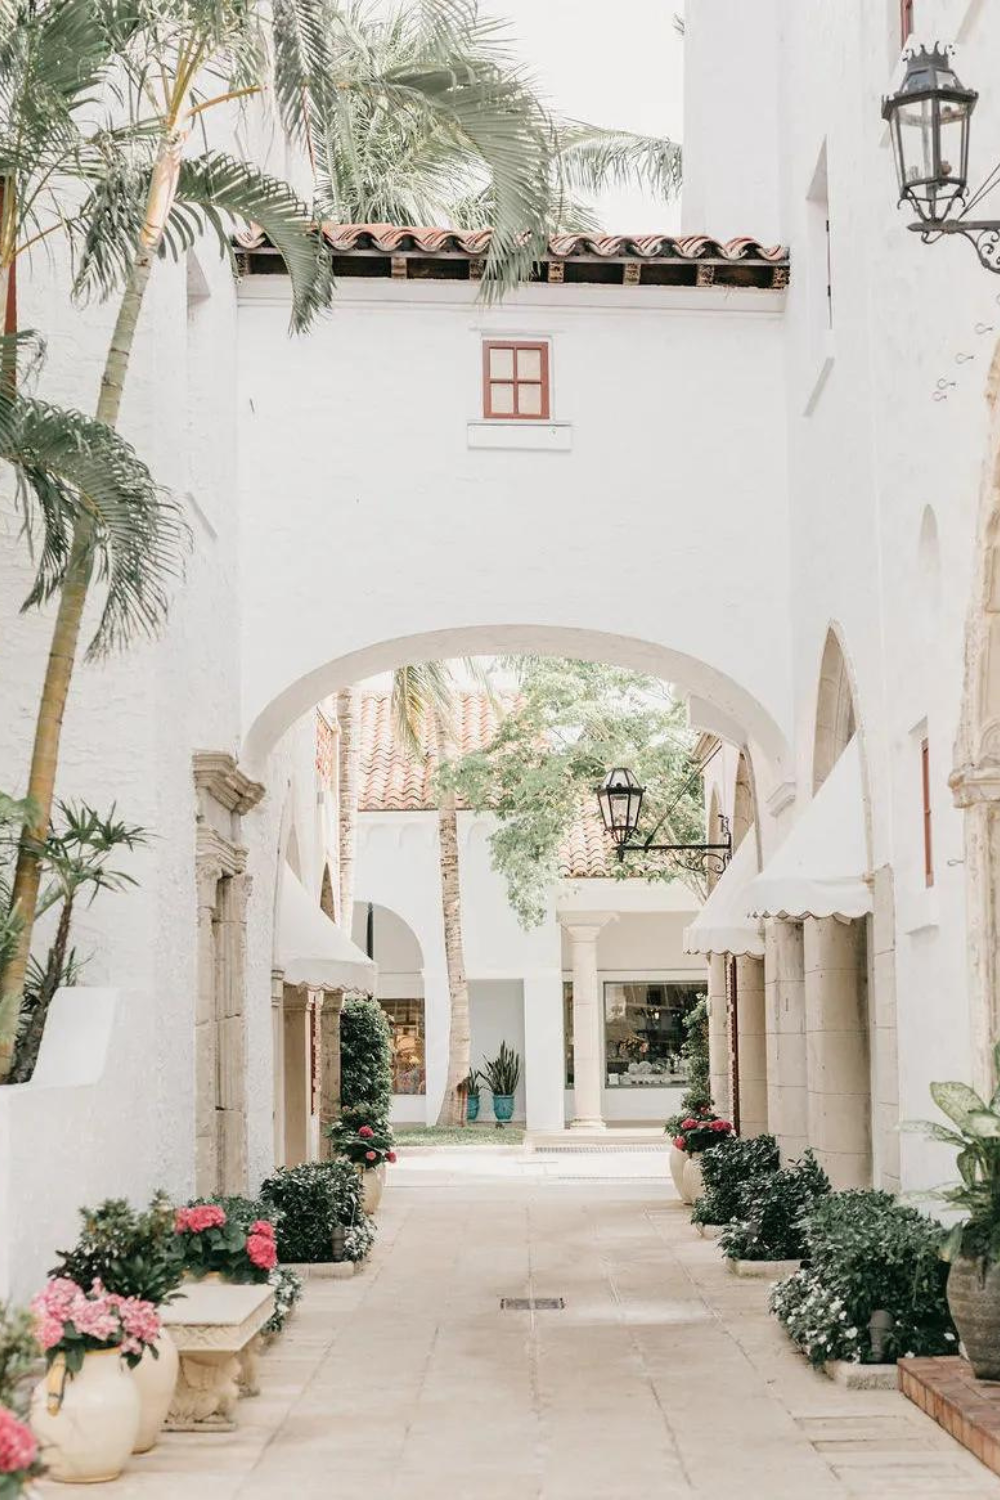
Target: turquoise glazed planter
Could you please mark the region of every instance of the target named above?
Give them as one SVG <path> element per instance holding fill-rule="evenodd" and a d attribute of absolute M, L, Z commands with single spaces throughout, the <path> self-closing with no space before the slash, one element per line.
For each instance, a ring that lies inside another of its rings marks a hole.
<path fill-rule="evenodd" d="M 467 1098 L 467 1120 L 470 1122 L 477 1120 L 480 1112 L 480 1097 L 468 1095 Z"/>
<path fill-rule="evenodd" d="M 495 1117 L 498 1123 L 508 1122 L 512 1118 L 514 1103 L 514 1095 L 493 1095 L 493 1109 Z"/>

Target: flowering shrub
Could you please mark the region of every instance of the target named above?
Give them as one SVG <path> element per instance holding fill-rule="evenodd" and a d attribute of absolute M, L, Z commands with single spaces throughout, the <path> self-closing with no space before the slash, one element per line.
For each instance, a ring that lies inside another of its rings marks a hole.
<path fill-rule="evenodd" d="M 761 1260 L 803 1259 L 807 1252 L 804 1219 L 820 1198 L 830 1192 L 829 1180 L 810 1149 L 800 1159 L 779 1170 L 752 1179 L 740 1190 L 738 1216 L 723 1229 L 719 1241 L 723 1254 L 732 1259 Z"/>
<path fill-rule="evenodd" d="M 352 1110 L 363 1110 L 362 1121 L 366 1119 L 375 1126 L 387 1126 L 392 1098 L 391 1048 L 391 1028 L 385 1012 L 376 999 L 356 997 L 344 1000 L 340 1021 L 341 1063 L 341 1097 L 342 1111 L 346 1116 Z"/>
<path fill-rule="evenodd" d="M 254 1220 L 248 1227 L 238 1216 L 230 1217 L 222 1206 L 216 1203 L 193 1203 L 176 1211 L 174 1228 L 181 1246 L 185 1269 L 196 1278 L 215 1272 L 234 1282 L 264 1282 L 277 1264 L 277 1253 L 274 1223 L 263 1219 Z"/>
<path fill-rule="evenodd" d="M 869 1363 L 877 1357 L 892 1360 L 904 1355 L 934 1355 L 956 1352 L 957 1340 L 945 1297 L 947 1267 L 939 1256 L 945 1233 L 943 1227 L 914 1208 L 897 1203 L 890 1194 L 875 1190 L 849 1190 L 821 1198 L 805 1220 L 805 1242 L 811 1266 L 773 1289 L 770 1308 L 813 1364 L 835 1359 Z M 889 1313 L 890 1321 L 881 1351 L 872 1351 L 869 1323 L 875 1311 Z"/>
<path fill-rule="evenodd" d="M 704 1152 L 701 1164 L 705 1191 L 695 1202 L 691 1216 L 693 1224 L 725 1225 L 738 1216 L 741 1193 L 753 1178 L 777 1171 L 780 1165 L 778 1145 L 774 1136 L 764 1134 L 747 1138 L 723 1137 L 721 1144 Z"/>
<path fill-rule="evenodd" d="M 73 1250 L 59 1252 L 56 1265 L 48 1272 L 51 1277 L 66 1277 L 85 1287 L 99 1280 L 108 1291 L 158 1304 L 170 1301 L 181 1281 L 183 1270 L 181 1247 L 174 1232 L 174 1211 L 166 1194 L 157 1193 L 146 1211 L 135 1211 L 124 1199 L 106 1200 L 95 1209 L 81 1208 L 82 1231 Z"/>
<path fill-rule="evenodd" d="M 23 1493 L 27 1483 L 41 1472 L 37 1443 L 29 1427 L 7 1408 L 0 1405 L 0 1500 L 14 1500 Z"/>
<path fill-rule="evenodd" d="M 265 1335 L 275 1336 L 280 1333 L 302 1294 L 304 1281 L 300 1275 L 288 1267 L 276 1267 L 268 1277 L 268 1281 L 274 1292 L 275 1302 L 274 1312 L 264 1325 L 262 1331 Z"/>
<path fill-rule="evenodd" d="M 87 1292 L 68 1277 L 54 1277 L 31 1301 L 36 1337 L 50 1366 L 58 1355 L 64 1356 L 67 1373 L 73 1375 L 80 1371 L 86 1352 L 118 1348 L 131 1368 L 138 1363 L 147 1347 L 154 1343 L 160 1332 L 160 1319 L 155 1306 L 146 1300 L 108 1292 L 97 1279 Z"/>
<path fill-rule="evenodd" d="M 374 1126 L 367 1121 L 357 1126 L 351 1120 L 339 1119 L 329 1128 L 328 1135 L 338 1155 L 343 1156 L 356 1165 L 365 1169 L 374 1168 L 387 1162 L 392 1163 L 396 1161 L 396 1154 L 393 1148 L 393 1134 L 388 1125 Z"/>
<path fill-rule="evenodd" d="M 683 1119 L 672 1142 L 676 1148 L 689 1154 L 698 1154 L 718 1145 L 733 1134 L 732 1123 L 715 1115 L 708 1110 Z"/>
<path fill-rule="evenodd" d="M 335 1230 L 344 1230 L 343 1258 L 356 1261 L 366 1257 L 374 1237 L 374 1228 L 362 1208 L 362 1187 L 359 1175 L 347 1161 L 306 1163 L 278 1170 L 261 1185 L 261 1201 L 269 1218 L 277 1220 L 277 1245 L 280 1261 L 306 1263 L 329 1262 L 335 1259 L 333 1239 Z"/>

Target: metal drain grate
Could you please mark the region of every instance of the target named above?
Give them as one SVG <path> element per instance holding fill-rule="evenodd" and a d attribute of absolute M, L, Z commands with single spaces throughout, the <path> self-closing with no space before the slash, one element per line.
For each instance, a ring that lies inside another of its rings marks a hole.
<path fill-rule="evenodd" d="M 565 1308 L 565 1300 L 561 1297 L 504 1297 L 500 1299 L 501 1311 L 528 1311 L 561 1310 Z"/>
<path fill-rule="evenodd" d="M 595 1154 L 656 1154 L 665 1156 L 669 1151 L 669 1144 L 623 1144 L 616 1143 L 610 1144 L 560 1145 L 547 1145 L 537 1147 L 535 1153 L 538 1157 Z"/>

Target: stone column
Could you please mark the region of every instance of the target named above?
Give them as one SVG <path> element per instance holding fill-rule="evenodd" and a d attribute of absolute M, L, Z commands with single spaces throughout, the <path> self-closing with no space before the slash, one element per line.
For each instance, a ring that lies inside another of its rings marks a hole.
<path fill-rule="evenodd" d="M 326 1132 L 339 1116 L 341 1076 L 340 1019 L 344 996 L 342 991 L 327 991 L 324 996 L 320 1020 L 320 1057 L 319 1156 L 321 1160 L 330 1160 L 334 1153 Z"/>
<path fill-rule="evenodd" d="M 563 923 L 571 941 L 573 989 L 574 1116 L 570 1128 L 582 1130 L 603 1130 L 604 1011 L 598 975 L 597 954 L 597 938 L 608 917 L 584 921 Z"/>
<path fill-rule="evenodd" d="M 526 1124 L 528 1131 L 551 1132 L 563 1130 L 565 1123 L 565 1048 L 563 1014 L 563 979 L 561 969 L 525 976 L 523 982 Z"/>
<path fill-rule="evenodd" d="M 867 1186 L 871 1182 L 870 1085 L 865 924 L 808 917 L 804 923 L 804 960 L 809 1141 L 836 1189 Z"/>
<path fill-rule="evenodd" d="M 215 922 L 218 888 L 222 873 L 220 865 L 200 861 L 197 872 L 197 987 L 195 1001 L 194 1045 L 195 1049 L 195 1184 L 198 1195 L 207 1196 L 219 1191 L 219 1144 L 217 1112 L 218 1062 L 217 1058 L 218 1038 L 216 1019 L 216 943 Z"/>
<path fill-rule="evenodd" d="M 271 978 L 273 1123 L 274 1162 L 277 1167 L 285 1164 L 284 1108 L 284 1063 L 283 976 L 281 971 L 274 970 Z"/>
<path fill-rule="evenodd" d="M 783 1161 L 799 1157 L 808 1144 L 808 1132 L 803 933 L 801 924 L 775 919 L 765 923 L 765 990 L 767 1033 L 767 1092 L 769 1129 L 777 1137 Z"/>
<path fill-rule="evenodd" d="M 738 1066 L 739 1072 L 740 1134 L 745 1137 L 761 1134 L 768 1129 L 767 1102 L 767 1059 L 763 960 L 748 956 L 736 957 Z"/>
<path fill-rule="evenodd" d="M 218 1101 L 220 1181 L 222 1193 L 244 1194 L 247 1186 L 247 1158 L 245 990 L 246 910 L 250 887 L 250 876 L 238 872 L 220 882 L 220 898 L 217 915 L 219 949 L 217 974 L 218 1028 Z"/>
<path fill-rule="evenodd" d="M 294 1166 L 308 1160 L 311 1075 L 310 1050 L 311 1007 L 306 986 L 285 986 L 284 997 L 284 1041 L 285 1165 Z"/>
<path fill-rule="evenodd" d="M 990 1097 L 997 1083 L 993 1062 L 993 1046 L 1000 1036 L 1000 726 L 995 722 L 988 725 L 977 748 L 978 761 L 960 765 L 949 779 L 956 806 L 964 810 L 964 836 L 969 1007 L 972 1074 L 971 1083 L 984 1098 Z M 980 674 L 986 678 L 993 712 L 1000 708 L 1000 650 L 979 646 L 975 658 L 980 664 Z M 987 643 L 1000 636 L 1000 580 L 998 576 L 985 617 L 989 624 Z M 1000 550 L 996 554 L 996 572 L 1000 576 Z M 974 648 L 967 644 L 967 656 Z"/>
<path fill-rule="evenodd" d="M 730 1075 L 730 1048 L 726 968 L 727 960 L 725 954 L 711 954 L 708 960 L 708 1004 L 710 1088 L 716 1112 L 728 1118 L 732 1110 L 732 1095 Z"/>

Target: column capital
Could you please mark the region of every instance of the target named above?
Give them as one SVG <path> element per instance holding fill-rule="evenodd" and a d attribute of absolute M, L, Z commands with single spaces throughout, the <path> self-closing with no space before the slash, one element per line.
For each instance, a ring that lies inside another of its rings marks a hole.
<path fill-rule="evenodd" d="M 568 912 L 559 914 L 559 925 L 567 932 L 574 943 L 596 942 L 598 936 L 605 926 L 618 920 L 618 912 Z"/>
<path fill-rule="evenodd" d="M 970 762 L 955 769 L 949 777 L 949 785 L 952 791 L 955 805 L 959 808 L 968 808 L 978 805 L 1000 802 L 1000 764 L 991 757 L 979 765 Z"/>

